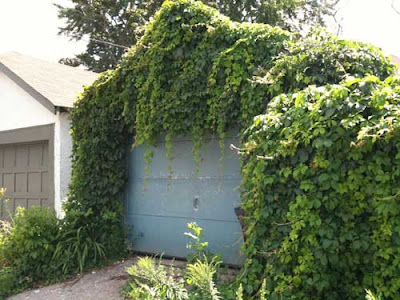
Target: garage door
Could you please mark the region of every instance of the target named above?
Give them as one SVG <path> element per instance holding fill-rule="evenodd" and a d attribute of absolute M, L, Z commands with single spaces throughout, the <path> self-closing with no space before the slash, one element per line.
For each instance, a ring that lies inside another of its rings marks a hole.
<path fill-rule="evenodd" d="M 237 138 L 225 139 L 226 153 L 222 167 L 220 161 L 221 153 L 218 140 L 207 140 L 201 154 L 202 159 L 200 173 L 196 175 L 192 152 L 193 141 L 186 139 L 179 139 L 173 142 L 174 152 L 174 159 L 172 163 L 172 174 L 168 174 L 167 167 L 170 163 L 166 157 L 167 150 L 164 142 L 159 142 L 154 149 L 154 155 L 150 174 L 145 185 L 145 162 L 143 158 L 145 147 L 139 147 L 130 154 L 129 165 L 129 181 L 126 200 L 126 222 L 132 227 L 131 234 L 134 250 L 141 252 L 167 255 L 177 257 L 185 257 L 187 253 L 186 244 L 189 240 L 184 234 L 187 230 L 187 223 L 195 222 L 205 229 L 205 239 L 209 242 L 211 251 L 221 253 L 225 263 L 240 265 L 244 258 L 239 254 L 242 241 L 242 230 L 234 210 L 240 203 L 240 195 L 238 189 L 241 180 L 238 155 L 228 147 L 231 143 L 237 144 Z"/>
<path fill-rule="evenodd" d="M 14 211 L 17 206 L 28 207 L 35 205 L 46 207 L 53 206 L 53 200 L 50 196 L 51 188 L 51 184 L 49 168 L 49 146 L 46 140 L 41 142 L 37 142 L 16 144 L 0 145 L 0 186 L 6 187 L 6 198 L 9 199 L 8 203 L 2 203 L 0 213 L 0 217 L 5 218 L 8 216 L 10 211 Z"/>

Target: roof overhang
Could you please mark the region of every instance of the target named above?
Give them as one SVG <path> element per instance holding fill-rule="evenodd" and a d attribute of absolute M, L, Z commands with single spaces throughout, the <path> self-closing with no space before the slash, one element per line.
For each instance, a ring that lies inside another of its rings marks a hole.
<path fill-rule="evenodd" d="M 6 66 L 2 63 L 0 61 L 0 72 L 2 72 L 32 97 L 54 114 L 56 114 L 56 108 L 52 102 L 36 90 Z"/>

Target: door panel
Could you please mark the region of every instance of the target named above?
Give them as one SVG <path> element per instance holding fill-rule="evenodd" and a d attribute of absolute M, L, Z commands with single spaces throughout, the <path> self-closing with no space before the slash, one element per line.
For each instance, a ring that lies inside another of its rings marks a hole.
<path fill-rule="evenodd" d="M 244 259 L 240 254 L 240 245 L 242 244 L 241 229 L 239 222 L 223 222 L 215 220 L 209 220 L 190 218 L 180 218 L 162 217 L 138 215 L 132 215 L 132 224 L 134 229 L 134 233 L 131 237 L 135 250 L 146 253 L 162 254 L 170 256 L 185 258 L 188 252 L 186 245 L 190 239 L 183 234 L 188 231 L 187 224 L 194 221 L 204 229 L 204 240 L 208 241 L 210 250 L 214 253 L 218 253 L 222 254 L 223 262 L 235 265 L 241 265 Z"/>
<path fill-rule="evenodd" d="M 205 141 L 201 151 L 202 160 L 199 174 L 195 174 L 195 164 L 193 160 L 193 142 L 189 139 L 180 139 L 173 142 L 173 162 L 169 161 L 166 157 L 167 150 L 164 142 L 158 142 L 157 146 L 153 148 L 154 156 L 150 167 L 151 173 L 146 179 L 145 172 L 144 147 L 137 147 L 129 156 L 129 180 L 125 205 L 126 221 L 128 225 L 132 226 L 131 239 L 136 251 L 161 254 L 178 257 L 185 257 L 187 253 L 186 244 L 188 240 L 183 233 L 187 231 L 187 223 L 195 222 L 205 229 L 205 238 L 209 243 L 212 251 L 221 253 L 225 263 L 240 265 L 244 259 L 239 253 L 239 249 L 242 242 L 242 230 L 234 210 L 240 203 L 240 194 L 238 188 L 241 180 L 239 158 L 235 152 L 229 149 L 230 143 L 237 144 L 237 138 L 229 138 L 224 141 L 226 152 L 222 161 L 218 139 L 210 139 Z M 172 168 L 172 174 L 167 171 L 170 164 Z"/>
<path fill-rule="evenodd" d="M 49 177 L 48 146 L 48 142 L 37 142 L 26 144 L 18 144 L 0 145 L 0 186 L 6 188 L 6 192 L 5 196 L 9 202 L 8 204 L 3 202 L 0 206 L 0 217 L 5 218 L 19 206 L 30 207 L 34 205 L 38 205 L 46 207 L 53 206 L 53 199 L 51 199 L 49 194 L 51 182 Z"/>

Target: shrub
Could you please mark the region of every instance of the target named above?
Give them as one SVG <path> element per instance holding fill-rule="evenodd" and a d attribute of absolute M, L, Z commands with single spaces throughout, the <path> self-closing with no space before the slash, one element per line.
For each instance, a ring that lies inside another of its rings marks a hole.
<path fill-rule="evenodd" d="M 50 265 L 57 241 L 57 237 L 59 232 L 59 223 L 54 212 L 52 212 L 48 209 L 43 209 L 39 207 L 33 207 L 26 209 L 19 207 L 13 216 L 11 225 L 8 235 L 4 236 L 0 249 L 0 255 L 7 265 L 11 266 L 17 272 L 18 280 L 21 284 L 29 284 L 38 280 L 50 278 L 51 274 L 58 271 Z"/>
<path fill-rule="evenodd" d="M 84 226 L 76 230 L 63 220 L 58 220 L 54 212 L 37 206 L 26 209 L 18 206 L 15 214 L 11 216 L 11 223 L 4 222 L 0 232 L 0 283 L 1 289 L 4 294 L 14 293 L 39 282 L 50 282 L 62 279 L 86 268 L 98 266 L 104 262 L 104 246 L 96 239 L 100 234 L 89 233 L 81 234 L 88 228 Z"/>

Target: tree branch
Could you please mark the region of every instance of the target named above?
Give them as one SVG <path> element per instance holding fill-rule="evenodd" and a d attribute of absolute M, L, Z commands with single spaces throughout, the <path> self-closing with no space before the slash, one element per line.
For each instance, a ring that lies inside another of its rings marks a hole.
<path fill-rule="evenodd" d="M 398 10 L 395 6 L 395 0 L 392 0 L 391 5 L 392 9 L 398 14 L 400 15 L 400 10 Z"/>
<path fill-rule="evenodd" d="M 336 34 L 338 37 L 343 31 L 343 26 L 341 25 L 341 21 L 344 19 L 338 20 L 338 13 L 350 3 L 350 0 L 347 0 L 342 6 L 337 8 L 335 11 L 332 16 L 334 20 L 334 21 L 338 27 Z M 340 0 L 334 3 L 334 7 L 337 7 L 338 3 L 339 5 Z"/>

